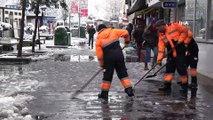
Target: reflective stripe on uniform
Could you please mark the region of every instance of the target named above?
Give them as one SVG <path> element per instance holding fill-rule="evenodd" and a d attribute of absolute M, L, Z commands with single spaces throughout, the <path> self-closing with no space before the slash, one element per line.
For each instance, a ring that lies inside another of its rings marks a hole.
<path fill-rule="evenodd" d="M 186 38 L 191 39 L 192 39 L 192 36 L 189 36 Z"/>
<path fill-rule="evenodd" d="M 191 76 L 196 76 L 197 74 L 197 70 L 195 69 L 191 69 L 190 68 L 189 73 Z"/>
<path fill-rule="evenodd" d="M 102 90 L 109 91 L 111 84 L 111 82 L 107 81 L 103 81 L 102 84 L 102 88 L 101 86 Z"/>
<path fill-rule="evenodd" d="M 182 31 L 184 32 L 181 32 L 181 34 L 188 34 L 188 30 L 186 33 L 186 31 Z"/>
<path fill-rule="evenodd" d="M 101 47 L 104 48 L 110 45 L 111 44 L 116 42 L 120 40 L 117 39 L 115 39 L 106 44 Z"/>
<path fill-rule="evenodd" d="M 186 76 L 180 76 L 180 78 L 179 78 L 182 83 L 187 83 L 188 81 L 188 77 Z"/>
<path fill-rule="evenodd" d="M 170 35 L 176 32 L 178 32 L 178 30 L 176 29 L 174 30 L 173 30 L 167 33 Z"/>
<path fill-rule="evenodd" d="M 171 73 L 167 73 L 169 74 L 164 74 L 164 80 L 166 81 L 170 81 L 168 82 L 172 81 L 173 78 L 173 74 Z"/>
<path fill-rule="evenodd" d="M 122 79 L 121 82 L 124 88 L 127 88 L 132 86 L 131 83 L 132 82 L 128 79 Z"/>

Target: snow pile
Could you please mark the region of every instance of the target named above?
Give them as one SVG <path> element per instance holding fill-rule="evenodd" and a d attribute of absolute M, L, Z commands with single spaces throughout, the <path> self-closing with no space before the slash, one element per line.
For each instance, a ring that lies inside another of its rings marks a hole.
<path fill-rule="evenodd" d="M 51 57 L 52 55 L 53 57 L 53 53 L 49 52 L 48 53 L 39 55 L 37 56 L 31 56 L 30 58 L 34 61 L 45 60 Z"/>
<path fill-rule="evenodd" d="M 1 94 L 0 99 L 0 119 L 3 120 L 34 120 L 30 114 L 30 113 L 27 107 L 26 108 L 26 104 L 30 101 L 34 99 L 32 96 L 22 95 L 18 95 L 14 97 L 8 96 L 2 96 Z"/>
<path fill-rule="evenodd" d="M 2 22 L 0 22 L 0 26 L 4 29 L 2 30 L 7 30 L 12 28 L 12 25 L 8 23 Z"/>

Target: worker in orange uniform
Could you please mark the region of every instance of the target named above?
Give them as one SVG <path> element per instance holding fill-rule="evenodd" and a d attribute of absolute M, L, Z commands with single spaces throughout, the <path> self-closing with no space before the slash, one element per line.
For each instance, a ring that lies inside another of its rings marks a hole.
<path fill-rule="evenodd" d="M 98 27 L 98 34 L 96 42 L 96 53 L 99 63 L 100 66 L 104 69 L 102 86 L 101 87 L 102 89 L 101 94 L 98 95 L 98 97 L 104 99 L 104 100 L 108 100 L 108 94 L 111 84 L 113 76 L 114 69 L 116 70 L 118 78 L 120 79 L 122 84 L 125 89 L 125 91 L 128 95 L 130 97 L 134 96 L 133 90 L 132 86 L 131 81 L 128 77 L 127 69 L 125 65 L 124 58 L 124 57 L 121 46 L 120 45 L 119 38 L 122 37 L 125 39 L 125 43 L 126 47 L 128 45 L 130 41 L 130 37 L 127 30 L 118 29 L 108 28 L 103 24 L 100 24 Z"/>
<path fill-rule="evenodd" d="M 188 69 L 188 73 L 191 77 L 191 82 L 189 86 L 191 89 L 191 97 L 195 97 L 196 96 L 197 86 L 198 86 L 197 83 L 197 70 L 198 58 L 198 54 L 199 50 L 198 46 L 196 42 L 193 38 L 193 34 L 189 29 L 188 32 L 188 36 L 186 40 L 184 42 L 187 50 L 186 55 L 186 62 L 187 68 L 190 67 L 190 69 Z"/>
<path fill-rule="evenodd" d="M 159 63 L 159 65 L 165 56 L 165 49 L 167 48 L 168 51 L 173 51 L 167 54 L 167 62 L 166 71 L 164 75 L 164 86 L 160 88 L 159 87 L 159 91 L 170 91 L 171 89 L 171 82 L 176 69 L 180 76 L 181 86 L 181 92 L 186 93 L 187 93 L 188 84 L 188 80 L 186 68 L 186 59 L 185 55 L 186 51 L 186 48 L 184 44 L 184 40 L 187 38 L 188 30 L 187 28 L 183 26 L 178 23 L 175 23 L 168 25 L 162 20 L 158 20 L 155 25 L 160 34 L 158 44 L 158 52 L 157 63 Z"/>

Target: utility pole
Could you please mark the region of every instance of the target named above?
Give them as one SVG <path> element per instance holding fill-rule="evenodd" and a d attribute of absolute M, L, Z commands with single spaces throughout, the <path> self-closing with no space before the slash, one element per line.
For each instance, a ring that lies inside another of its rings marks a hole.
<path fill-rule="evenodd" d="M 79 0 L 78 5 L 78 11 L 79 19 L 78 24 L 79 22 L 78 26 L 78 30 L 79 34 L 78 32 L 79 36 L 80 39 L 80 28 L 81 16 L 81 0 Z"/>
<path fill-rule="evenodd" d="M 193 22 L 193 37 L 197 36 L 196 35 L 196 26 L 195 28 L 196 24 L 196 13 L 197 9 L 196 4 L 197 6 L 197 0 L 195 0 L 194 3 L 194 9 Z"/>
<path fill-rule="evenodd" d="M 71 28 L 71 12 L 69 12 L 69 28 Z"/>

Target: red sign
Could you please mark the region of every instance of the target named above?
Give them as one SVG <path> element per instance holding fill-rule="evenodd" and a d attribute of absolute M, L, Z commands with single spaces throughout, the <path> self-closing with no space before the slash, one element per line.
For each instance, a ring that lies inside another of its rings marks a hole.
<path fill-rule="evenodd" d="M 81 16 L 83 17 L 87 17 L 88 15 L 88 9 L 81 9 Z"/>
<path fill-rule="evenodd" d="M 72 2 L 71 5 L 71 13 L 78 13 L 78 2 Z"/>
<path fill-rule="evenodd" d="M 81 0 L 81 7 L 80 5 L 81 11 L 81 16 L 83 17 L 87 17 L 88 15 L 88 0 Z M 77 14 L 79 10 L 78 6 L 79 2 L 74 1 L 72 2 L 71 3 L 71 9 L 70 7 L 71 13 Z"/>

